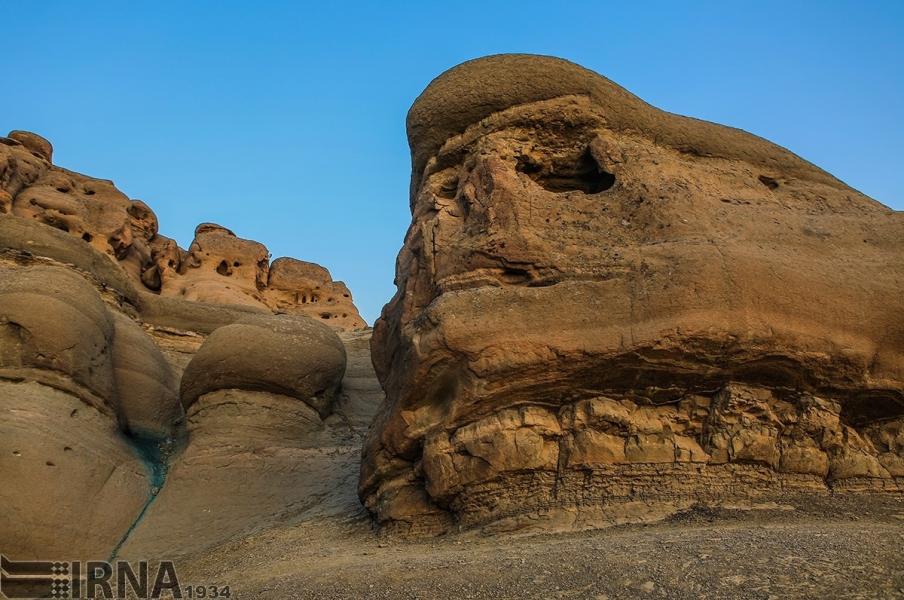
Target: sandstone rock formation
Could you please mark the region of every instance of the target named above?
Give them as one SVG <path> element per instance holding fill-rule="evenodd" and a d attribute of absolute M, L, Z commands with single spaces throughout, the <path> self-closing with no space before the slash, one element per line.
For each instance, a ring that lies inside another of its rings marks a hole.
<path fill-rule="evenodd" d="M 596 73 L 557 58 L 504 54 L 465 63 L 436 78 L 413 104 L 407 122 L 412 155 L 411 224 L 397 262 L 397 292 L 374 327 L 373 364 L 388 396 L 365 445 L 359 494 L 379 521 L 402 529 L 435 531 L 479 524 L 554 521 L 572 526 L 641 518 L 697 503 L 724 503 L 794 492 L 903 491 L 904 472 L 904 217 L 782 148 L 743 131 L 659 111 Z"/>
<path fill-rule="evenodd" d="M 245 305 L 268 311 L 302 314 L 326 321 L 331 327 L 341 330 L 357 330 L 367 327 L 353 303 L 350 291 L 342 282 L 334 282 L 327 270 L 317 265 L 290 258 L 277 258 L 271 267 L 268 249 L 260 243 L 239 238 L 228 229 L 214 224 L 200 224 L 188 252 L 180 248 L 175 241 L 159 234 L 157 216 L 143 201 L 130 199 L 115 187 L 112 181 L 96 179 L 52 165 L 52 145 L 34 133 L 15 131 L 0 140 L 0 214 L 10 214 L 43 223 L 82 239 L 99 251 L 114 257 L 137 286 L 160 295 L 207 303 Z"/>
<path fill-rule="evenodd" d="M 0 218 L 0 480 L 0 534 L 4 552 L 20 559 L 49 557 L 99 559 L 118 554 L 150 515 L 152 523 L 199 523 L 198 504 L 210 511 L 214 492 L 231 503 L 218 507 L 217 528 L 197 539 L 197 530 L 185 526 L 186 538 L 165 527 L 151 526 L 171 544 L 213 544 L 285 513 L 287 506 L 314 502 L 334 475 L 334 454 L 354 451 L 342 445 L 354 416 L 333 414 L 349 400 L 341 387 L 347 352 L 335 329 L 364 327 L 346 288 L 321 267 L 292 259 L 279 259 L 271 266 L 266 248 L 214 225 L 201 225 L 188 253 L 156 233 L 156 219 L 147 207 L 122 195 L 110 184 L 52 167 L 50 143 L 33 134 L 14 132 L 0 144 L 0 185 L 7 200 Z M 296 296 L 324 294 L 323 302 L 298 302 Z M 183 487 L 165 485 L 170 472 Z"/>
<path fill-rule="evenodd" d="M 183 415 L 169 371 L 159 352 L 128 318 L 110 311 L 99 290 L 80 275 L 61 266 L 21 265 L 5 261 L 0 271 L 0 424 L 0 471 L 5 485 L 0 486 L 0 503 L 6 515 L 1 532 L 5 547 L 30 555 L 73 552 L 104 557 L 142 509 L 151 490 L 140 455 L 132 450 L 121 430 L 158 441 L 171 436 Z"/>

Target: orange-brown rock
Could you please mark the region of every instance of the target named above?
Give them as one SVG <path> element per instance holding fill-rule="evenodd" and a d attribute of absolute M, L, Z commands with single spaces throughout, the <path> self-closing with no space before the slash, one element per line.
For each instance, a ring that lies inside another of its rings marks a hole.
<path fill-rule="evenodd" d="M 353 303 L 351 293 L 342 281 L 333 281 L 328 270 L 316 264 L 287 257 L 275 259 L 270 266 L 267 288 L 264 293 L 265 303 L 278 311 L 309 315 L 323 320 L 332 326 L 345 330 L 358 330 L 366 326 Z"/>
<path fill-rule="evenodd" d="M 354 305 L 348 288 L 341 282 L 333 282 L 325 268 L 286 257 L 273 262 L 278 273 L 270 285 L 270 255 L 264 244 L 240 238 L 224 227 L 212 224 L 199 224 L 189 250 L 183 250 L 171 239 L 159 234 L 157 217 L 149 206 L 140 200 L 132 200 L 116 188 L 112 181 L 93 178 L 52 165 L 52 145 L 39 135 L 15 130 L 0 140 L 0 215 L 9 214 L 48 225 L 81 239 L 118 262 L 140 289 L 197 302 L 251 306 L 272 312 L 290 312 L 314 317 L 339 330 L 361 330 L 367 326 Z"/>
<path fill-rule="evenodd" d="M 777 495 L 787 491 L 903 490 L 904 468 L 904 217 L 786 150 L 744 131 L 659 111 L 608 80 L 575 64 L 549 57 L 501 55 L 464 63 L 433 80 L 408 113 L 408 134 L 412 153 L 411 224 L 397 262 L 397 292 L 376 324 L 372 344 L 375 368 L 388 397 L 364 448 L 359 495 L 379 521 L 414 530 L 434 530 L 491 522 L 554 519 L 591 525 L 642 505 L 667 511 L 698 502 L 716 503 Z"/>
<path fill-rule="evenodd" d="M 0 219 L 0 481 L 0 535 L 4 552 L 19 559 L 67 556 L 89 560 L 117 555 L 154 505 L 150 529 L 174 546 L 207 547 L 283 517 L 288 506 L 314 505 L 338 478 L 354 480 L 348 432 L 355 418 L 341 385 L 346 365 L 345 347 L 334 329 L 365 327 L 347 294 L 344 304 L 325 301 L 312 316 L 292 305 L 297 293 L 349 294 L 319 266 L 279 259 L 272 295 L 267 295 L 271 269 L 267 249 L 216 225 L 200 225 L 189 252 L 157 233 L 157 218 L 143 202 L 129 200 L 109 182 L 94 180 L 52 166 L 50 144 L 35 135 L 15 132 L 0 145 L 0 188 L 3 192 Z M 157 501 L 172 466 L 177 488 Z M 328 306 L 350 317 L 333 322 L 319 314 Z M 216 507 L 215 527 L 198 517 Z M 345 457 L 344 472 L 335 472 L 337 452 Z M 198 536 L 205 526 L 213 535 Z"/>

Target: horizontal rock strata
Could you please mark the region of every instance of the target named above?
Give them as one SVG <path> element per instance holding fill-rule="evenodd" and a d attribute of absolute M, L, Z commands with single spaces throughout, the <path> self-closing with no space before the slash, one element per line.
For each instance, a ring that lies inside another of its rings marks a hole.
<path fill-rule="evenodd" d="M 375 326 L 372 344 L 375 368 L 388 397 L 364 447 L 360 497 L 380 522 L 402 529 L 436 531 L 503 520 L 525 521 L 555 514 L 589 525 L 643 506 L 671 508 L 695 502 L 722 503 L 792 491 L 863 490 L 901 492 L 904 447 L 904 218 L 784 149 L 746 132 L 659 111 L 601 76 L 566 61 L 546 57 L 505 55 L 468 62 L 433 80 L 407 115 L 412 154 L 411 223 L 396 265 L 398 290 Z"/>

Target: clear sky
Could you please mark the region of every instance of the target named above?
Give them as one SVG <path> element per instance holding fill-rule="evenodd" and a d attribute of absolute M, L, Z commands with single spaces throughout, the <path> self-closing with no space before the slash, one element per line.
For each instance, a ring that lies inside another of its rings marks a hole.
<path fill-rule="evenodd" d="M 569 2 L 274 2 L 231 1 L 79 2 L 9 0 L 3 4 L 3 85 L 0 94 L 0 130 L 25 129 L 43 134 L 55 144 L 55 164 L 114 181 L 128 196 L 145 200 L 158 214 L 161 231 L 188 247 L 196 223 L 213 221 L 267 245 L 274 257 L 286 255 L 320 263 L 349 285 L 364 317 L 371 324 L 393 292 L 394 261 L 410 219 L 407 197 L 410 165 L 403 120 L 412 101 L 435 75 L 465 60 L 502 51 L 558 55 L 598 71 L 660 108 L 743 128 L 781 144 L 887 205 L 904 210 L 904 1 L 857 1 Z"/>

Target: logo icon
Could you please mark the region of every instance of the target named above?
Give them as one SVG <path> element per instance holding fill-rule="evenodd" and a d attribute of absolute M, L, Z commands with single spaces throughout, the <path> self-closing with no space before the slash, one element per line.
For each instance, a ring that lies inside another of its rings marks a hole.
<path fill-rule="evenodd" d="M 0 553 L 0 598 L 16 599 L 33 598 L 71 598 L 73 575 L 77 581 L 79 577 L 79 563 L 51 561 L 13 561 Z"/>

